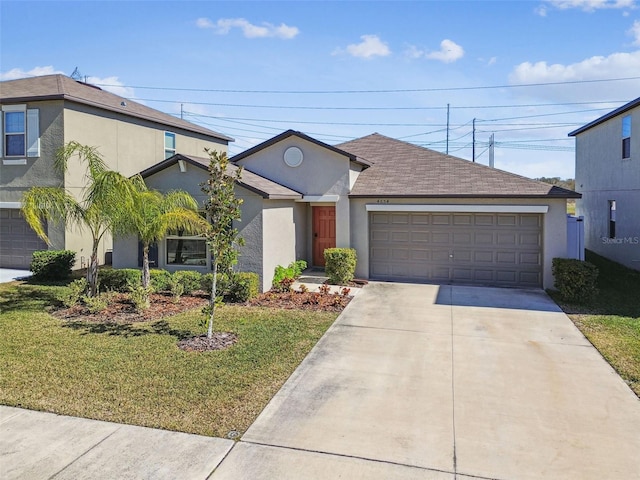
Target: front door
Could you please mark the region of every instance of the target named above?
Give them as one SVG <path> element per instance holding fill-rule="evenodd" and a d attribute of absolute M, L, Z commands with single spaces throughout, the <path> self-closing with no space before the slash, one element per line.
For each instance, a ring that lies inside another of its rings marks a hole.
<path fill-rule="evenodd" d="M 313 226 L 313 262 L 314 266 L 325 266 L 324 255 L 324 250 L 328 248 L 335 248 L 336 244 L 335 210 L 335 206 L 312 206 Z"/>

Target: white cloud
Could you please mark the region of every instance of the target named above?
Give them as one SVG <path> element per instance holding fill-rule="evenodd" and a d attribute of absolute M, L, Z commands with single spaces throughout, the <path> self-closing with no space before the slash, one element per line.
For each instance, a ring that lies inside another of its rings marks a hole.
<path fill-rule="evenodd" d="M 640 46 L 640 20 L 636 20 L 633 25 L 628 31 L 627 33 L 630 35 L 634 37 L 634 41 L 632 43 L 633 45 Z"/>
<path fill-rule="evenodd" d="M 599 9 L 620 9 L 635 8 L 636 0 L 546 0 L 548 4 L 549 4 L 560 10 L 564 10 L 576 8 L 588 12 L 592 12 Z M 544 6 L 538 7 L 545 10 L 544 11 L 546 15 L 546 10 Z"/>
<path fill-rule="evenodd" d="M 546 17 L 547 15 L 547 7 L 544 5 L 539 5 L 534 11 L 536 14 L 542 17 Z"/>
<path fill-rule="evenodd" d="M 526 93 L 534 93 L 545 98 L 569 100 L 585 99 L 602 100 L 623 100 L 637 97 L 637 93 L 640 88 L 640 80 L 628 80 L 608 83 L 594 82 L 588 81 L 596 80 L 637 77 L 640 70 L 640 50 L 628 53 L 614 53 L 608 56 L 594 56 L 572 64 L 549 64 L 544 61 L 534 63 L 526 62 L 517 65 L 509 76 L 510 83 L 514 85 L 526 84 L 566 82 L 576 82 L 585 81 L 585 83 L 573 83 L 567 86 L 562 85 L 533 87 L 527 88 Z"/>
<path fill-rule="evenodd" d="M 45 66 L 41 67 L 36 67 L 28 71 L 23 70 L 19 68 L 15 68 L 8 71 L 0 73 L 0 80 L 4 81 L 24 78 L 31 77 L 48 75 L 57 74 L 64 74 L 64 72 L 57 70 L 52 66 Z"/>
<path fill-rule="evenodd" d="M 497 60 L 497 57 L 493 56 L 495 57 L 492 57 L 488 60 L 487 65 L 490 66 L 496 64 Z"/>
<path fill-rule="evenodd" d="M 104 90 L 126 98 L 134 98 L 135 96 L 134 89 L 130 87 L 126 87 L 123 82 L 120 81 L 117 76 L 104 77 L 88 76 L 87 75 L 86 82 L 98 86 Z"/>
<path fill-rule="evenodd" d="M 370 59 L 376 56 L 387 56 L 391 54 L 391 51 L 387 44 L 380 39 L 377 35 L 361 35 L 362 42 L 357 44 L 351 44 L 346 47 L 346 53 L 355 57 Z M 345 50 L 338 48 L 331 54 L 336 55 L 345 53 Z"/>
<path fill-rule="evenodd" d="M 226 35 L 234 28 L 238 28 L 242 30 L 243 34 L 246 38 L 265 38 L 272 37 L 284 39 L 292 39 L 300 33 L 299 29 L 282 23 L 278 26 L 265 22 L 260 25 L 253 24 L 243 18 L 218 19 L 215 23 L 207 18 L 198 18 L 195 24 L 200 28 L 204 28 L 213 29 L 218 35 Z"/>
<path fill-rule="evenodd" d="M 430 52 L 425 54 L 425 58 L 435 60 L 441 61 L 445 63 L 451 63 L 456 61 L 464 56 L 464 49 L 459 45 L 448 39 L 446 39 L 441 42 L 439 51 Z"/>

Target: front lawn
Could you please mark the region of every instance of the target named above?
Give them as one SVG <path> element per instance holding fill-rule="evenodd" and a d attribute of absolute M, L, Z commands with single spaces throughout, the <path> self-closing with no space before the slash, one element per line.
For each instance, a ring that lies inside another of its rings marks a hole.
<path fill-rule="evenodd" d="M 629 385 L 640 398 L 640 272 L 629 269 L 587 250 L 586 260 L 598 267 L 599 271 L 598 287 L 601 292 L 588 303 L 577 305 L 563 302 L 556 293 L 552 293 L 553 297 L 576 325 Z"/>
<path fill-rule="evenodd" d="M 180 350 L 177 346 L 177 339 L 205 332 L 201 323 L 203 316 L 198 309 L 160 320 L 128 323 L 102 323 L 57 319 L 44 310 L 56 303 L 63 287 L 12 283 L 0 286 L 0 404 L 103 420 L 222 437 L 233 431 L 243 433 L 335 319 L 338 312 L 284 310 L 243 306 L 225 306 L 218 310 L 215 331 L 232 331 L 238 335 L 238 343 L 225 350 L 200 353 Z"/>

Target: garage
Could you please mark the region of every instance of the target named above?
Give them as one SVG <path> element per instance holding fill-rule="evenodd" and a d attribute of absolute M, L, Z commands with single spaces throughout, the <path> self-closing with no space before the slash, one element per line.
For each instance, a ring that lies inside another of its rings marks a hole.
<path fill-rule="evenodd" d="M 540 288 L 542 284 L 543 261 L 542 248 L 543 237 L 542 233 L 543 217 L 540 213 L 484 212 L 436 212 L 370 211 L 369 216 L 369 252 L 370 278 L 377 280 L 469 284 Z"/>
<path fill-rule="evenodd" d="M 45 242 L 41 240 L 29 226 L 22 216 L 19 209 L 0 209 L 0 268 L 9 268 L 28 269 L 32 259 L 32 253 L 37 250 L 45 250 L 48 248 Z"/>

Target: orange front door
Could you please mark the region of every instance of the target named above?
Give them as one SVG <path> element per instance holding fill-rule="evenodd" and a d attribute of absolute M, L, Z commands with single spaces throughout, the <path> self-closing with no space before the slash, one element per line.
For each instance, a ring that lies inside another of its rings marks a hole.
<path fill-rule="evenodd" d="M 325 266 L 324 255 L 324 250 L 328 248 L 336 248 L 335 206 L 316 206 L 312 207 L 313 225 L 313 264 L 316 266 Z"/>

